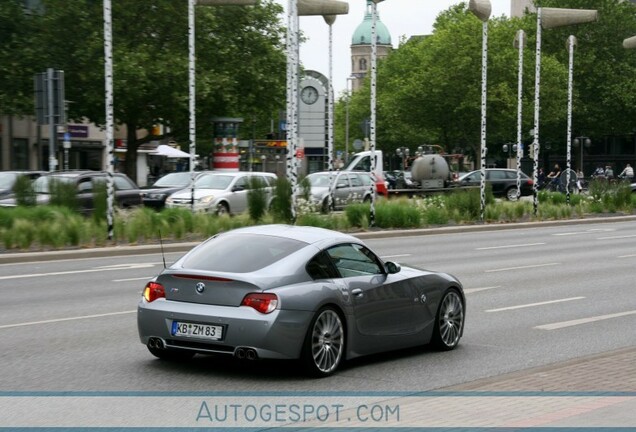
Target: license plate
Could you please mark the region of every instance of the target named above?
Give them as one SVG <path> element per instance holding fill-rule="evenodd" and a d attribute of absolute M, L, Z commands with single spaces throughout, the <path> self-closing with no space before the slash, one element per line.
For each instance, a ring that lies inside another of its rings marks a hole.
<path fill-rule="evenodd" d="M 172 330 L 171 332 L 173 336 L 182 336 L 199 338 L 213 340 L 220 340 L 222 337 L 223 327 L 216 325 L 210 325 L 194 323 L 189 323 L 173 321 L 172 326 Z"/>

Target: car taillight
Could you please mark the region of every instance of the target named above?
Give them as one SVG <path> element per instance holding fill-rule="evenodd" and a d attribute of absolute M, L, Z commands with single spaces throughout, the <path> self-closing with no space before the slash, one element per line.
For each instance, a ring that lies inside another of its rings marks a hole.
<path fill-rule="evenodd" d="M 265 293 L 250 293 L 245 296 L 241 302 L 241 306 L 248 306 L 253 308 L 257 311 L 261 313 L 266 314 L 273 312 L 276 308 L 278 303 L 278 299 L 275 294 Z"/>
<path fill-rule="evenodd" d="M 144 289 L 143 296 L 146 301 L 151 302 L 160 298 L 165 298 L 165 291 L 164 286 L 156 282 L 149 282 Z"/>

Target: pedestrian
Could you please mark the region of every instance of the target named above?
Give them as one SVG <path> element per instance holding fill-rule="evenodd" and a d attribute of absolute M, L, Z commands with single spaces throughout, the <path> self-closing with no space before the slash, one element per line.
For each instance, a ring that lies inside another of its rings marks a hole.
<path fill-rule="evenodd" d="M 605 169 L 605 178 L 608 180 L 613 180 L 614 176 L 613 170 L 611 166 L 609 165 L 607 165 Z"/>
<path fill-rule="evenodd" d="M 630 164 L 629 163 L 627 163 L 624 169 L 619 175 L 620 178 L 624 178 L 631 182 L 633 179 L 634 175 L 634 171 Z"/>
<path fill-rule="evenodd" d="M 553 170 L 549 173 L 547 177 L 550 179 L 550 188 L 553 190 L 558 190 L 559 183 L 560 179 L 561 170 L 559 165 L 555 163 Z"/>
<path fill-rule="evenodd" d="M 544 169 L 541 166 L 538 171 L 537 180 L 537 185 L 539 189 L 542 189 L 545 185 L 545 181 L 546 181 Z"/>
<path fill-rule="evenodd" d="M 594 178 L 598 178 L 600 179 L 605 178 L 605 170 L 600 164 L 593 173 L 592 176 Z"/>

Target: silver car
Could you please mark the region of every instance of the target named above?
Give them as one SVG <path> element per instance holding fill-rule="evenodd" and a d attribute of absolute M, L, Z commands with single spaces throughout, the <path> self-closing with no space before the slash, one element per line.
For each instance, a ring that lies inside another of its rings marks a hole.
<path fill-rule="evenodd" d="M 240 214 L 248 209 L 247 201 L 248 191 L 251 179 L 258 179 L 265 188 L 268 195 L 268 207 L 272 199 L 272 189 L 277 178 L 275 174 L 262 172 L 222 172 L 218 171 L 205 174 L 197 178 L 194 184 L 194 210 L 210 212 L 220 214 Z M 165 206 L 169 208 L 192 208 L 192 192 L 190 188 L 186 188 L 172 194 L 166 199 Z"/>
<path fill-rule="evenodd" d="M 384 262 L 362 242 L 353 236 L 320 228 L 282 225 L 266 225 L 239 229 L 216 235 L 199 245 L 147 283 L 138 306 L 138 330 L 141 341 L 156 358 L 171 360 L 188 359 L 196 353 L 229 355 L 241 359 L 300 359 L 313 376 L 326 376 L 334 373 L 344 360 L 370 354 L 431 343 L 440 350 L 451 350 L 457 346 L 463 333 L 466 306 L 462 283 L 448 274 L 403 267 L 393 262 Z"/>
<path fill-rule="evenodd" d="M 373 181 L 369 173 L 352 171 L 338 171 L 330 172 L 327 171 L 323 172 L 316 172 L 309 175 L 306 178 L 310 186 L 310 200 L 313 205 L 325 213 L 331 210 L 340 210 L 352 203 L 358 203 L 371 201 Z M 331 206 L 329 206 L 329 196 L 330 192 L 332 193 Z"/>

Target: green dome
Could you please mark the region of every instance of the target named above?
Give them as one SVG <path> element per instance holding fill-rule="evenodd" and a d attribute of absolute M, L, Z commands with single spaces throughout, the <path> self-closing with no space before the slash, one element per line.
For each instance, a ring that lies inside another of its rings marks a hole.
<path fill-rule="evenodd" d="M 352 45 L 370 45 L 372 40 L 372 0 L 367 0 L 367 6 L 364 20 L 356 29 L 352 38 Z M 385 25 L 380 21 L 378 16 L 376 23 L 376 27 L 377 43 L 381 45 L 391 45 L 391 36 Z"/>

